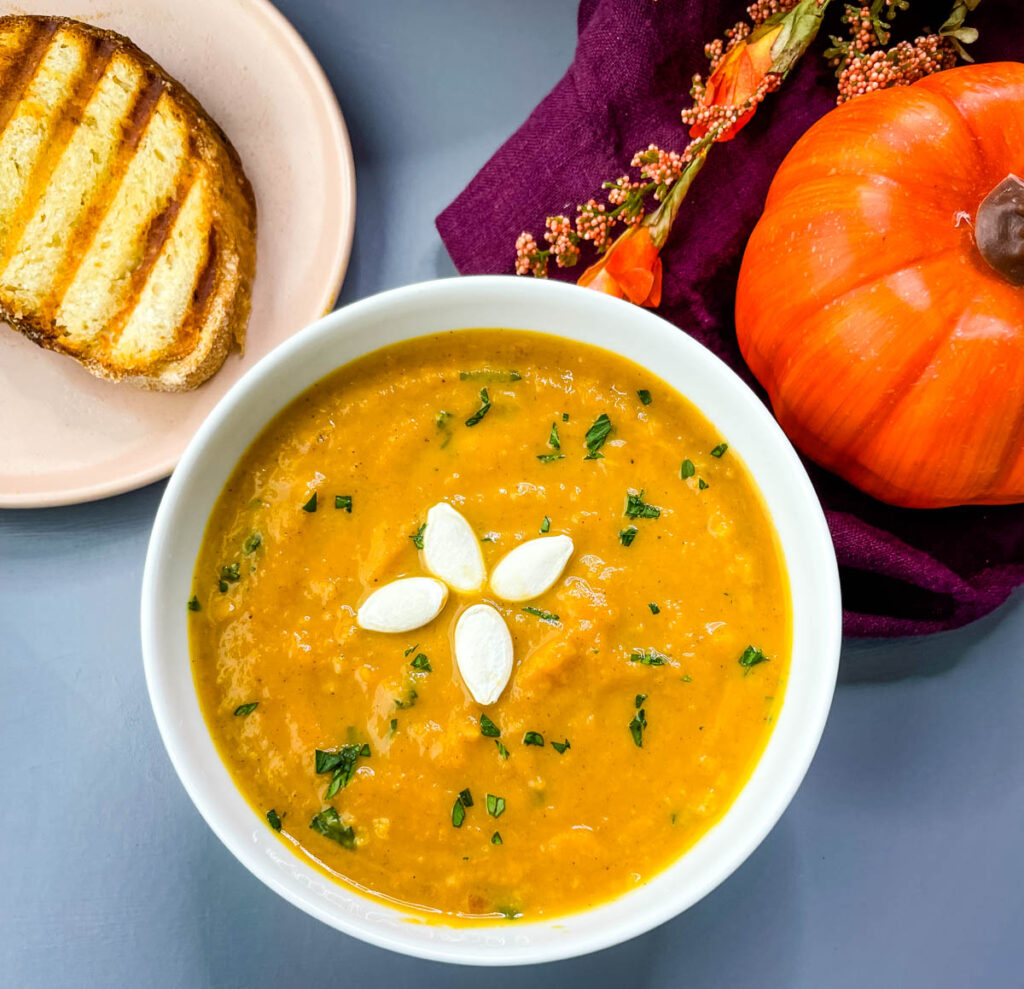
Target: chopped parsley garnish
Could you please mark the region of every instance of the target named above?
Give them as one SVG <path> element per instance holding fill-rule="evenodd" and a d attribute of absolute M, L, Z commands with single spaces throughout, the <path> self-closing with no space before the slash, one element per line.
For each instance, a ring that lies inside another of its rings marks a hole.
<path fill-rule="evenodd" d="M 585 436 L 585 442 L 589 453 L 584 459 L 592 460 L 604 457 L 599 451 L 607 439 L 612 427 L 611 422 L 607 414 L 602 413 L 588 430 Z"/>
<path fill-rule="evenodd" d="M 495 818 L 499 818 L 504 811 L 506 806 L 505 798 L 488 793 L 486 796 L 486 804 L 488 813 Z"/>
<path fill-rule="evenodd" d="M 487 737 L 497 738 L 501 736 L 501 732 L 497 725 L 485 714 L 481 713 L 480 718 L 480 728 L 481 734 Z"/>
<path fill-rule="evenodd" d="M 393 717 L 390 721 L 390 733 L 393 734 L 396 732 L 398 725 L 398 719 Z"/>
<path fill-rule="evenodd" d="M 541 534 L 549 532 L 550 528 L 550 521 L 549 517 L 545 516 L 540 527 Z"/>
<path fill-rule="evenodd" d="M 453 805 L 451 815 L 452 825 L 457 828 L 461 827 L 466 815 L 466 809 L 473 806 L 473 799 L 470 791 L 467 787 L 459 793 Z"/>
<path fill-rule="evenodd" d="M 315 513 L 317 510 L 317 494 L 315 491 L 307 502 L 302 506 L 302 510 L 308 513 Z"/>
<path fill-rule="evenodd" d="M 234 710 L 234 716 L 239 717 L 243 717 L 252 713 L 258 706 L 260 702 L 251 702 L 240 705 Z"/>
<path fill-rule="evenodd" d="M 632 544 L 638 532 L 637 526 L 630 526 L 619 531 L 619 539 L 622 545 L 628 547 Z"/>
<path fill-rule="evenodd" d="M 500 833 L 496 831 L 492 836 L 490 840 L 492 844 L 497 845 L 502 845 L 503 841 Z"/>
<path fill-rule="evenodd" d="M 193 597 L 188 601 L 187 606 L 188 610 L 195 612 L 201 611 L 201 606 L 197 596 L 193 595 Z"/>
<path fill-rule="evenodd" d="M 652 404 L 652 397 L 650 391 L 646 389 L 639 389 L 637 394 L 642 404 L 646 406 Z"/>
<path fill-rule="evenodd" d="M 348 849 L 355 849 L 355 833 L 353 828 L 344 824 L 341 820 L 336 810 L 332 807 L 327 807 L 313 817 L 310 823 L 310 828 L 316 832 Z"/>
<path fill-rule="evenodd" d="M 347 787 L 353 776 L 359 757 L 370 757 L 369 744 L 345 744 L 336 751 L 315 750 L 315 772 L 319 774 L 334 773 L 325 794 L 325 799 L 329 800 L 342 788 Z"/>
<path fill-rule="evenodd" d="M 624 515 L 628 518 L 641 518 L 650 519 L 660 517 L 661 509 L 657 506 L 646 504 L 643 500 L 644 491 L 641 489 L 639 494 L 628 493 L 626 506 Z"/>
<path fill-rule="evenodd" d="M 719 444 L 713 449 L 711 451 L 711 456 L 718 458 L 721 458 L 728 449 L 728 444 L 723 442 Z"/>
<path fill-rule="evenodd" d="M 549 446 L 556 450 L 560 450 L 560 442 L 557 427 L 557 423 L 553 422 L 551 428 L 548 441 Z"/>
<path fill-rule="evenodd" d="M 426 672 L 433 672 L 428 658 L 425 653 L 420 653 L 411 661 L 410 666 L 418 670 Z"/>
<path fill-rule="evenodd" d="M 396 698 L 394 702 L 397 709 L 407 709 L 414 706 L 418 698 L 418 694 L 413 685 L 409 682 L 406 686 L 405 696 L 402 698 Z"/>
<path fill-rule="evenodd" d="M 702 478 L 698 478 L 698 484 L 699 490 L 704 490 L 708 488 L 709 484 Z"/>
<path fill-rule="evenodd" d="M 521 610 L 537 617 L 546 622 L 553 623 L 559 621 L 559 615 L 531 606 L 524 606 Z"/>
<path fill-rule="evenodd" d="M 681 464 L 680 475 L 681 479 L 687 479 L 695 475 L 695 467 L 692 461 L 688 459 L 684 459 Z"/>
<path fill-rule="evenodd" d="M 480 370 L 464 371 L 460 372 L 460 380 L 485 380 L 491 382 L 515 382 L 522 379 L 522 375 L 518 372 L 514 370 L 508 370 L 478 369 Z"/>
<path fill-rule="evenodd" d="M 652 602 L 648 604 L 648 606 L 652 614 L 656 615 L 660 613 L 660 608 L 656 603 Z"/>
<path fill-rule="evenodd" d="M 247 538 L 243 546 L 244 554 L 249 555 L 256 551 L 262 543 L 262 536 L 260 532 L 254 530 Z"/>
<path fill-rule="evenodd" d="M 666 658 L 653 649 L 648 652 L 640 651 L 633 652 L 630 656 L 630 662 L 634 662 L 647 666 L 662 666 L 666 664 Z"/>
<path fill-rule="evenodd" d="M 635 708 L 640 709 L 643 705 L 648 696 L 647 694 L 637 694 L 635 697 Z"/>
<path fill-rule="evenodd" d="M 567 738 L 563 743 L 553 741 L 550 743 L 553 749 L 560 754 L 563 754 L 566 750 L 571 748 L 570 742 Z"/>
<path fill-rule="evenodd" d="M 495 743 L 497 747 L 499 754 L 501 758 L 507 760 L 510 754 L 508 749 L 505 746 L 499 739 L 495 739 Z"/>
<path fill-rule="evenodd" d="M 353 502 L 352 496 L 348 495 L 335 495 L 335 510 L 344 510 L 351 514 Z"/>
<path fill-rule="evenodd" d="M 481 408 L 471 416 L 465 420 L 465 426 L 472 427 L 479 423 L 489 411 L 491 404 L 487 389 L 485 388 L 480 391 L 479 396 L 482 403 Z"/>
<path fill-rule="evenodd" d="M 758 648 L 751 645 L 744 650 L 739 659 L 739 663 L 744 669 L 746 675 L 753 666 L 769 661 L 768 657 Z"/>
<path fill-rule="evenodd" d="M 563 422 L 568 422 L 570 421 L 570 417 L 569 413 L 562 413 L 561 416 Z"/>
<path fill-rule="evenodd" d="M 536 456 L 538 460 L 544 463 L 550 463 L 561 459 L 565 459 L 565 454 L 541 454 Z"/>
<path fill-rule="evenodd" d="M 276 831 L 280 831 L 282 827 L 282 823 L 281 818 L 278 814 L 275 809 L 270 809 L 266 814 L 266 818 L 270 826 Z"/>
<path fill-rule="evenodd" d="M 410 535 L 410 538 L 413 542 L 416 548 L 420 550 L 424 549 L 424 534 L 426 527 L 426 522 L 425 524 L 420 525 L 416 532 Z"/>
<path fill-rule="evenodd" d="M 408 648 L 404 651 L 404 656 L 407 657 L 415 651 L 418 646 L 418 642 L 412 646 Z"/>
<path fill-rule="evenodd" d="M 453 437 L 449 427 L 448 420 L 452 418 L 452 413 L 442 410 L 436 414 L 435 418 L 436 426 L 442 433 L 444 438 L 439 447 L 444 450 L 449 444 Z"/>
<path fill-rule="evenodd" d="M 223 593 L 227 591 L 229 584 L 236 583 L 240 580 L 240 566 L 237 561 L 229 565 L 222 566 L 218 586 L 219 590 Z"/>
<path fill-rule="evenodd" d="M 647 727 L 647 723 L 644 709 L 640 708 L 629 724 L 629 729 L 636 747 L 642 747 L 643 743 L 643 733 Z"/>
<path fill-rule="evenodd" d="M 524 735 L 523 744 L 530 746 L 530 745 L 543 747 L 545 743 L 543 737 L 540 733 L 533 731 L 527 731 Z"/>
<path fill-rule="evenodd" d="M 685 674 L 680 678 L 682 682 L 686 682 L 687 683 L 692 682 L 692 678 L 689 674 Z"/>

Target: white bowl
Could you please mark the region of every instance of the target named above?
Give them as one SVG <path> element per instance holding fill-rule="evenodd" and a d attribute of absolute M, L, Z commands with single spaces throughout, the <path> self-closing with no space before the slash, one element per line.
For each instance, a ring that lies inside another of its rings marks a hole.
<path fill-rule="evenodd" d="M 333 927 L 377 945 L 419 957 L 466 964 L 508 965 L 554 961 L 601 949 L 647 931 L 691 906 L 729 876 L 755 849 L 782 815 L 810 764 L 826 720 L 836 680 L 841 637 L 841 610 L 837 566 L 823 513 L 798 456 L 763 404 L 725 364 L 681 331 L 650 312 L 596 292 L 562 284 L 509 277 L 470 277 L 424 283 L 386 292 L 331 313 L 267 355 L 226 394 L 200 428 L 171 477 L 155 521 L 143 579 L 141 621 L 146 677 L 157 722 L 174 767 L 199 811 L 233 854 L 257 877 L 295 905 Z M 190 595 L 193 569 L 209 514 L 229 475 L 254 438 L 277 412 L 331 370 L 382 346 L 429 333 L 469 327 L 505 327 L 541 331 L 612 350 L 651 370 L 695 403 L 748 466 L 760 488 L 781 541 L 792 592 L 793 650 L 786 696 L 770 740 L 751 778 L 724 816 L 683 857 L 647 883 L 598 908 L 549 920 L 460 927 L 410 921 L 408 914 L 325 878 L 282 843 L 240 795 L 215 748 L 200 710 L 191 672 L 185 603 Z"/>

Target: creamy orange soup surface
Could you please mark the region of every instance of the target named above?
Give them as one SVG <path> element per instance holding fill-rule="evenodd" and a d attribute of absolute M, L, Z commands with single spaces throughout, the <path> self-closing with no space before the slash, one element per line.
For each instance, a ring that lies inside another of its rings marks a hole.
<path fill-rule="evenodd" d="M 379 350 L 325 377 L 279 414 L 246 452 L 214 507 L 196 565 L 189 614 L 193 671 L 202 709 L 223 760 L 253 809 L 299 854 L 343 883 L 449 923 L 552 917 L 596 905 L 639 886 L 687 851 L 727 809 L 753 770 L 782 703 L 791 643 L 789 592 L 778 543 L 759 493 L 735 450 L 689 402 L 650 372 L 608 351 L 525 331 L 480 329 L 426 336 Z M 372 592 L 400 577 L 428 576 L 421 548 L 427 511 L 444 501 L 464 516 L 478 537 L 488 573 L 513 547 L 540 536 L 571 536 L 574 552 L 554 586 L 534 600 L 508 603 L 490 591 L 450 592 L 441 614 L 413 632 L 390 634 L 360 628 L 355 612 Z M 472 699 L 453 657 L 453 629 L 461 612 L 481 602 L 494 606 L 507 623 L 514 649 L 513 673 L 497 701 L 485 707 Z"/>

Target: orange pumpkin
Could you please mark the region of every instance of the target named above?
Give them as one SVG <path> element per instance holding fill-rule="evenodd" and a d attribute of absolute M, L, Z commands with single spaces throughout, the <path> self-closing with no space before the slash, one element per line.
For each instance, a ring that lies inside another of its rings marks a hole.
<path fill-rule="evenodd" d="M 954 68 L 906 87 L 867 94 L 833 110 L 813 126 L 792 149 L 773 180 L 763 214 L 747 245 L 737 289 L 736 323 L 742 355 L 768 393 L 777 418 L 794 443 L 811 458 L 880 500 L 910 508 L 1024 502 L 1024 205 L 1024 131 L 1024 64 L 997 63 Z"/>

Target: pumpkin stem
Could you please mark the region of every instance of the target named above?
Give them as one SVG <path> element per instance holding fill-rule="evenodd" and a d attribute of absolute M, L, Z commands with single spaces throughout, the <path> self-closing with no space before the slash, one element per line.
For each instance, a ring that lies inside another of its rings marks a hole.
<path fill-rule="evenodd" d="M 993 188 L 979 206 L 975 223 L 975 238 L 979 251 L 990 266 L 1014 285 L 1024 285 L 1024 181 L 1011 173 Z"/>

